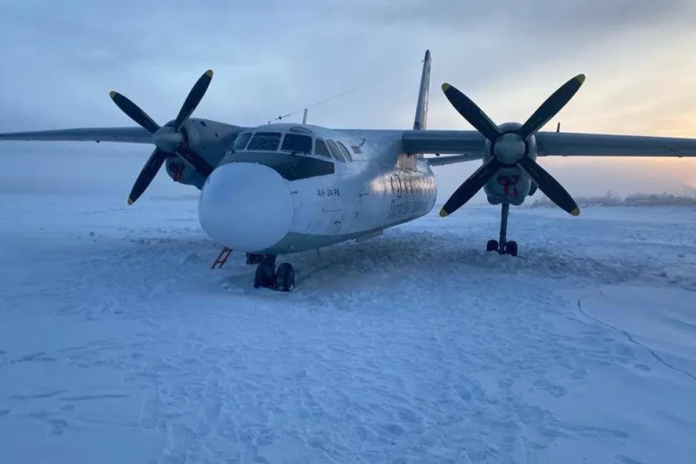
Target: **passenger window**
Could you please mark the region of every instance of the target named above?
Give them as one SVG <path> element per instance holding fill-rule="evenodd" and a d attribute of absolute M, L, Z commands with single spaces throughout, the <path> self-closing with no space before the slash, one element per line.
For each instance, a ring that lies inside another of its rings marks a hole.
<path fill-rule="evenodd" d="M 280 133 L 270 132 L 257 132 L 253 137 L 247 147 L 247 150 L 252 151 L 277 151 L 280 143 L 281 135 Z"/>
<path fill-rule="evenodd" d="M 331 158 L 331 154 L 330 154 L 325 142 L 321 139 L 316 138 L 318 139 L 315 139 L 315 154 L 319 156 L 328 157 L 326 158 Z"/>
<path fill-rule="evenodd" d="M 362 152 L 359 146 L 351 146 L 351 147 L 356 154 L 361 154 Z"/>
<path fill-rule="evenodd" d="M 253 133 L 247 132 L 239 135 L 238 135 L 233 144 L 232 149 L 235 151 L 241 151 L 245 149 Z"/>
<path fill-rule="evenodd" d="M 312 137 L 306 135 L 302 135 L 290 133 L 287 133 L 283 139 L 283 143 L 281 149 L 284 152 L 308 154 L 308 155 L 312 153 Z"/>
<path fill-rule="evenodd" d="M 326 140 L 326 142 L 331 153 L 334 157 L 335 158 L 340 161 L 345 162 L 345 159 L 338 148 L 335 142 L 331 140 Z"/>
<path fill-rule="evenodd" d="M 345 146 L 339 141 L 336 142 L 336 143 L 347 161 L 352 162 L 353 160 L 351 155 Z"/>

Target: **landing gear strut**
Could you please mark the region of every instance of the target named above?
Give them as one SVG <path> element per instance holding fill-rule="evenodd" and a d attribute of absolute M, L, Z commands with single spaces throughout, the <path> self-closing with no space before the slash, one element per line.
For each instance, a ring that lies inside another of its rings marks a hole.
<path fill-rule="evenodd" d="M 254 255 L 253 261 L 259 262 L 255 273 L 254 288 L 269 288 L 285 292 L 289 292 L 295 285 L 295 274 L 293 266 L 289 263 L 283 263 L 276 269 L 275 263 L 276 259 L 276 255 Z M 247 262 L 250 261 L 248 256 Z"/>
<path fill-rule="evenodd" d="M 502 203 L 501 214 L 500 231 L 499 240 L 497 241 L 493 239 L 488 241 L 486 249 L 488 251 L 497 251 L 500 255 L 507 254 L 517 257 L 518 247 L 516 241 L 507 241 L 507 228 L 510 204 L 506 202 Z"/>

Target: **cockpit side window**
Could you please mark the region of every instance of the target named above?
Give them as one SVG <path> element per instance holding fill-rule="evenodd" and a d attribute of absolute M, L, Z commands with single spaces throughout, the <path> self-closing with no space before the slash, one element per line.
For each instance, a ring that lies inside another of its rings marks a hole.
<path fill-rule="evenodd" d="M 353 161 L 352 157 L 350 153 L 344 145 L 339 141 L 336 142 L 336 143 L 347 161 L 351 162 Z"/>
<path fill-rule="evenodd" d="M 235 151 L 241 151 L 245 149 L 252 135 L 252 132 L 246 132 L 237 136 L 231 148 Z"/>
<path fill-rule="evenodd" d="M 335 142 L 331 140 L 326 140 L 326 142 L 330 151 L 334 158 L 335 158 L 340 161 L 345 162 L 345 158 L 344 158 Z"/>
<path fill-rule="evenodd" d="M 302 135 L 291 133 L 287 133 L 283 140 L 281 151 L 299 154 L 305 154 L 310 155 L 312 152 L 312 137 L 306 135 Z"/>
<path fill-rule="evenodd" d="M 247 147 L 247 151 L 277 151 L 280 144 L 281 137 L 281 133 L 271 132 L 256 132 Z"/>
<path fill-rule="evenodd" d="M 330 158 L 331 158 L 331 155 L 328 149 L 324 140 L 318 138 L 316 139 L 315 140 L 315 154 L 319 156 Z"/>

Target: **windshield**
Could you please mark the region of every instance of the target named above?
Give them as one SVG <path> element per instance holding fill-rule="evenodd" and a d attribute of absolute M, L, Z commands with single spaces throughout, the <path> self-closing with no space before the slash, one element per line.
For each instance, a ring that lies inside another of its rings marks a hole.
<path fill-rule="evenodd" d="M 281 151 L 286 152 L 295 153 L 312 154 L 312 138 L 309 136 L 289 133 L 285 135 L 282 146 Z"/>
<path fill-rule="evenodd" d="M 235 151 L 241 151 L 245 149 L 253 133 L 247 132 L 239 135 L 234 142 L 231 148 Z"/>
<path fill-rule="evenodd" d="M 315 154 L 319 156 L 328 157 L 326 158 L 331 158 L 331 156 L 325 143 L 322 139 L 317 138 L 315 142 Z"/>
<path fill-rule="evenodd" d="M 340 161 L 345 162 L 345 158 L 344 158 L 335 142 L 332 140 L 326 140 L 327 145 L 330 151 L 334 158 Z"/>
<path fill-rule="evenodd" d="M 253 137 L 250 142 L 246 149 L 249 151 L 277 151 L 280 143 L 281 135 L 280 133 L 272 132 L 257 132 Z"/>

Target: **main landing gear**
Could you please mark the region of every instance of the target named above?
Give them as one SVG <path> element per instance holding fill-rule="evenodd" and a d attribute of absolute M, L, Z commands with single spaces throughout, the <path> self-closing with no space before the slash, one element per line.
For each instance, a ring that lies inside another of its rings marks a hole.
<path fill-rule="evenodd" d="M 289 263 L 282 263 L 276 268 L 275 263 L 276 259 L 276 255 L 261 255 L 247 254 L 247 263 L 252 264 L 258 264 L 255 275 L 254 288 L 268 288 L 285 292 L 288 292 L 295 287 L 295 272 L 293 266 Z"/>
<path fill-rule="evenodd" d="M 510 204 L 505 201 L 502 205 L 501 212 L 500 233 L 499 240 L 489 240 L 487 244 L 486 251 L 496 251 L 501 255 L 506 254 L 517 257 L 518 247 L 516 241 L 507 241 L 507 228 Z"/>

